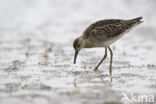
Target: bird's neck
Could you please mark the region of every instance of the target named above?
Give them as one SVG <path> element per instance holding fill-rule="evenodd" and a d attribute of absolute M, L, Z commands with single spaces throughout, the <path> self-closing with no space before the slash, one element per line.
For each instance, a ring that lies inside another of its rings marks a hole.
<path fill-rule="evenodd" d="M 89 39 L 84 39 L 84 48 L 92 48 L 92 45 Z"/>

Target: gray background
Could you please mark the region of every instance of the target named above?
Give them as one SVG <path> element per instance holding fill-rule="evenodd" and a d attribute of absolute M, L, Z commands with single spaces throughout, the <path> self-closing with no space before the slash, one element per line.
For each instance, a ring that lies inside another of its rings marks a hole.
<path fill-rule="evenodd" d="M 125 102 L 121 101 L 124 92 L 130 97 L 133 92 L 139 95 L 151 95 L 156 97 L 156 78 L 155 74 L 156 64 L 156 54 L 155 56 L 156 49 L 155 45 L 156 35 L 156 26 L 155 22 L 156 14 L 155 15 L 156 4 L 155 0 L 80 0 L 0 0 L 0 104 L 57 104 L 106 104 L 111 103 L 115 104 L 130 103 L 136 103 L 134 102 Z M 138 26 L 133 30 L 111 46 L 114 52 L 113 67 L 113 75 L 112 80 L 109 76 L 109 55 L 105 62 L 100 66 L 100 71 L 95 73 L 93 70 L 94 68 L 104 55 L 104 48 L 87 49 L 83 49 L 80 53 L 77 60 L 77 64 L 73 66 L 73 59 L 74 51 L 72 44 L 75 38 L 81 35 L 85 28 L 95 21 L 108 18 L 112 18 L 129 19 L 138 17 L 143 16 L 144 23 Z M 139 103 L 143 104 L 143 102 Z"/>

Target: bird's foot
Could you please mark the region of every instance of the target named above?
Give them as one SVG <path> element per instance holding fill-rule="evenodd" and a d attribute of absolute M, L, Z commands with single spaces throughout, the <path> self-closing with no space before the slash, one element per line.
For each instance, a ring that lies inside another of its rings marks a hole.
<path fill-rule="evenodd" d="M 98 71 L 98 67 L 95 67 L 94 70 L 96 73 Z"/>

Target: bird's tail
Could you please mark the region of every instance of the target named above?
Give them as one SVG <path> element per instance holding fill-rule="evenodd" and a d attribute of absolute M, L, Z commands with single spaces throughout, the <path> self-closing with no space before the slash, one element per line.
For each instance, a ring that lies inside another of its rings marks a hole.
<path fill-rule="evenodd" d="M 144 22 L 140 20 L 143 18 L 142 16 L 131 20 L 132 21 L 135 23 L 140 23 Z"/>
<path fill-rule="evenodd" d="M 140 20 L 144 17 L 139 17 L 137 18 L 128 20 L 127 23 L 127 24 L 132 26 L 137 25 L 143 22 L 143 21 Z"/>

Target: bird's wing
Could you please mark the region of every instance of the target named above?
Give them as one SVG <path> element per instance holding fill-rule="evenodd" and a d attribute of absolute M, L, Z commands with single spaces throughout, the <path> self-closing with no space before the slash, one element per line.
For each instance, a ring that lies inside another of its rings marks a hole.
<path fill-rule="evenodd" d="M 105 25 L 114 24 L 118 25 L 122 23 L 124 23 L 130 26 L 131 25 L 135 25 L 133 24 L 141 22 L 143 21 L 139 21 L 144 17 L 137 17 L 139 18 L 130 19 L 130 20 L 116 19 L 107 19 L 98 21 L 92 24 L 91 27 L 100 27 Z"/>
<path fill-rule="evenodd" d="M 121 34 L 130 28 L 128 25 L 123 22 L 119 22 L 121 23 L 112 24 L 108 24 L 100 27 L 96 27 L 89 32 L 89 36 L 90 35 L 93 37 L 101 39 L 102 38 L 106 38 L 104 39 L 114 37 L 120 35 Z"/>
<path fill-rule="evenodd" d="M 106 20 L 101 20 L 96 22 L 91 25 L 91 27 L 99 27 L 110 24 L 117 24 L 121 22 L 122 21 L 124 20 L 118 19 L 104 19 Z"/>
<path fill-rule="evenodd" d="M 91 34 L 94 35 L 92 34 L 96 34 L 95 31 L 96 29 L 97 33 L 100 33 L 100 35 L 102 31 L 104 33 L 112 30 L 111 29 L 110 27 L 114 26 L 112 27 L 115 27 L 112 29 L 114 29 L 118 28 L 118 24 L 119 26 L 123 20 L 124 21 L 125 20 L 117 19 L 104 19 L 106 20 L 101 20 L 96 22 L 92 24 L 85 30 L 83 34 L 84 34 L 85 37 L 87 37 Z M 110 28 L 108 29 L 110 30 L 106 30 L 106 28 Z"/>
<path fill-rule="evenodd" d="M 94 37 L 97 38 L 108 38 L 112 37 L 117 36 L 128 30 L 135 25 L 138 24 L 142 23 L 142 21 L 139 21 L 143 18 L 142 17 L 138 17 L 138 18 L 128 20 L 114 19 L 107 19 L 99 21 L 96 22 L 91 25 L 84 31 L 83 35 L 86 37 L 88 37 L 90 34 L 94 39 Z"/>

